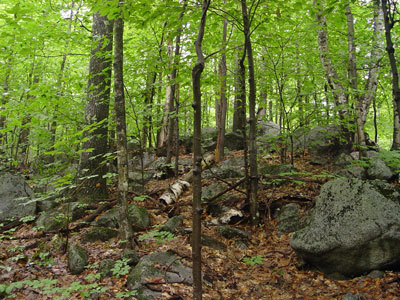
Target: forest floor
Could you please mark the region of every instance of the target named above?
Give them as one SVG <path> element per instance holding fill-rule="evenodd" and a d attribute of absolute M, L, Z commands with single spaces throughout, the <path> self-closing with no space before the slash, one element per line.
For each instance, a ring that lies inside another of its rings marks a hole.
<path fill-rule="evenodd" d="M 228 240 L 217 235 L 215 226 L 211 225 L 211 217 L 204 212 L 203 221 L 203 233 L 223 242 L 227 246 L 226 250 L 216 250 L 203 246 L 202 256 L 204 280 L 203 289 L 203 299 L 208 300 L 229 299 L 233 300 L 282 299 L 341 299 L 346 293 L 361 294 L 367 299 L 400 299 L 400 277 L 398 273 L 387 271 L 383 278 L 357 277 L 351 280 L 333 280 L 316 271 L 297 268 L 297 257 L 289 245 L 290 235 L 281 233 L 276 229 L 276 221 L 270 217 L 269 211 L 265 210 L 259 227 L 251 227 L 245 220 L 233 226 L 249 233 L 250 237 L 247 248 L 243 250 L 237 247 L 234 239 Z M 38 247 L 28 250 L 21 248 L 38 241 L 28 237 L 39 234 L 33 228 L 33 224 L 22 224 L 12 232 L 13 240 L 2 239 L 0 245 L 0 284 L 27 280 L 38 283 L 16 287 L 7 299 L 84 299 L 82 292 L 88 289 L 96 289 L 100 292 L 97 298 L 85 298 L 86 299 L 121 299 L 123 295 L 117 293 L 126 292 L 126 275 L 99 278 L 91 275 L 98 271 L 99 262 L 107 258 L 118 259 L 122 250 L 118 246 L 118 239 L 113 239 L 107 242 L 96 242 L 81 245 L 88 251 L 90 267 L 79 275 L 71 275 L 68 271 L 66 254 L 55 251 L 50 242 L 42 237 Z M 259 191 L 260 207 L 271 207 L 272 202 L 298 203 L 303 211 L 310 208 L 320 189 L 321 184 L 310 180 L 302 184 L 285 182 L 279 185 L 260 185 Z M 177 235 L 172 240 L 159 242 L 149 239 L 141 242 L 137 250 L 140 257 L 153 252 L 170 250 L 180 257 L 181 261 L 187 266 L 191 266 L 191 248 L 188 235 Z M 163 224 L 167 219 L 172 207 L 166 207 L 155 200 L 172 183 L 173 179 L 153 180 L 146 185 L 147 191 L 153 198 L 138 203 L 148 209 L 151 215 L 152 225 Z M 163 291 L 164 299 L 192 299 L 192 287 L 186 284 L 160 284 L 152 287 Z M 191 228 L 191 187 L 174 204 L 175 213 L 184 216 L 184 228 Z M 294 165 L 298 170 L 310 172 L 317 175 L 331 171 L 328 166 L 317 167 L 310 164 L 307 156 L 296 158 Z M 84 228 L 77 232 L 72 233 L 69 239 L 70 243 L 78 242 L 88 228 Z M 244 203 L 244 197 L 241 193 L 233 192 L 237 200 L 233 205 L 239 207 Z M 268 163 L 278 163 L 278 157 L 267 157 Z M 203 184 L 208 185 L 212 180 L 204 180 Z M 234 156 L 241 156 L 241 152 L 234 152 Z M 310 179 L 309 174 L 303 178 Z M 115 195 L 115 190 L 110 193 Z"/>

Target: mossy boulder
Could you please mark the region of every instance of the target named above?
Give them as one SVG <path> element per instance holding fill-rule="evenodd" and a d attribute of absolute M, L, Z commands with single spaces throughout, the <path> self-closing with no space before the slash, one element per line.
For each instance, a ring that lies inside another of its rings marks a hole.
<path fill-rule="evenodd" d="M 112 270 L 114 267 L 116 263 L 116 261 L 112 259 L 102 259 L 99 266 L 99 272 L 102 278 L 103 277 L 111 277 L 113 274 Z"/>
<path fill-rule="evenodd" d="M 83 236 L 82 242 L 86 243 L 89 242 L 102 241 L 104 242 L 109 240 L 118 236 L 119 232 L 116 230 L 110 228 L 104 227 L 96 227 L 91 229 Z"/>
<path fill-rule="evenodd" d="M 132 290 L 134 289 L 138 291 L 138 299 L 155 299 L 161 295 L 161 293 L 155 293 L 146 288 L 145 284 L 149 278 L 163 278 L 168 283 L 178 283 L 193 284 L 192 270 L 182 264 L 177 256 L 169 252 L 157 252 L 144 256 L 130 273 L 127 279 L 127 287 Z"/>
<path fill-rule="evenodd" d="M 131 224 L 134 231 L 143 231 L 147 229 L 150 225 L 150 215 L 146 209 L 142 207 L 135 204 L 131 204 L 128 208 L 128 213 Z M 113 208 L 106 212 L 106 213 L 99 217 L 95 224 L 98 226 L 114 228 L 118 228 L 119 226 L 118 220 L 119 218 L 118 208 Z"/>
<path fill-rule="evenodd" d="M 75 275 L 77 275 L 83 272 L 88 264 L 88 255 L 85 249 L 82 247 L 78 245 L 71 245 L 69 249 L 68 250 L 68 267 L 71 273 Z"/>

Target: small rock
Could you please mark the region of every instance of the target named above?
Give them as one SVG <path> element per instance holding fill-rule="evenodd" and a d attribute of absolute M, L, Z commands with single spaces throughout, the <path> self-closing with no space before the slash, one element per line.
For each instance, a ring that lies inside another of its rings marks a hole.
<path fill-rule="evenodd" d="M 68 253 L 68 267 L 71 273 L 75 275 L 82 273 L 87 265 L 88 265 L 88 256 L 85 249 L 82 247 L 78 245 L 73 245 L 69 248 Z"/>
<path fill-rule="evenodd" d="M 357 294 L 347 293 L 347 294 L 343 296 L 342 300 L 361 300 L 366 299 L 363 295 Z"/>
<path fill-rule="evenodd" d="M 171 218 L 161 226 L 160 226 L 159 230 L 161 231 L 165 231 L 169 232 L 173 234 L 176 233 L 176 232 L 178 228 L 182 223 L 184 218 L 183 216 L 175 216 Z"/>
<path fill-rule="evenodd" d="M 217 231 L 219 235 L 228 239 L 236 238 L 241 238 L 248 239 L 249 237 L 247 233 L 239 229 L 233 227 L 227 226 L 219 226 L 217 229 Z"/>
<path fill-rule="evenodd" d="M 374 270 L 370 272 L 367 276 L 371 278 L 376 279 L 383 278 L 385 274 L 383 271 L 379 270 Z"/>

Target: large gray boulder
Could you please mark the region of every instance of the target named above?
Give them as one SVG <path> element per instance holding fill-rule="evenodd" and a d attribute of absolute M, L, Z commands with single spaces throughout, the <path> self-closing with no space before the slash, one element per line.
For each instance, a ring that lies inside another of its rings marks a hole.
<path fill-rule="evenodd" d="M 400 262 L 400 192 L 391 185 L 379 180 L 369 181 L 358 179 L 337 179 L 327 183 L 322 187 L 320 195 L 316 199 L 315 205 L 309 225 L 293 234 L 291 241 L 291 246 L 300 257 L 328 275 L 342 277 L 353 277 L 373 270 L 388 268 Z"/>
<path fill-rule="evenodd" d="M 35 214 L 36 208 L 36 202 L 27 203 L 34 198 L 34 193 L 28 185 L 22 176 L 8 173 L 3 173 L 5 174 L 0 174 L 0 222 L 4 221 L 11 218 L 19 218 Z"/>

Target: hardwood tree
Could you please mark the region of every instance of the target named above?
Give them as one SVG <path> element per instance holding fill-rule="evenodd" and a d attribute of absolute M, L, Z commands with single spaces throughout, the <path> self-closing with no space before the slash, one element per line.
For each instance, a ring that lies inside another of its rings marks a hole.
<path fill-rule="evenodd" d="M 227 95 L 226 97 L 227 89 L 227 75 L 226 54 L 227 32 L 228 19 L 225 17 L 223 22 L 222 43 L 222 53 L 218 68 L 219 82 L 219 87 L 220 91 L 219 96 L 219 100 L 216 104 L 216 111 L 218 115 L 216 119 L 217 123 L 218 134 L 217 139 L 215 160 L 218 162 L 222 161 L 224 158 L 224 140 L 226 123 L 227 103 Z M 224 2 L 226 5 L 226 0 Z"/>
<path fill-rule="evenodd" d="M 256 122 L 257 124 L 256 115 L 256 87 L 254 65 L 253 53 L 251 39 L 251 20 L 258 6 L 260 1 L 253 1 L 251 6 L 253 10 L 248 11 L 246 0 L 241 0 L 243 23 L 243 29 L 245 41 L 245 47 L 247 55 L 248 67 L 249 97 L 249 147 L 250 187 L 249 196 L 251 220 L 253 225 L 258 225 L 259 220 L 258 201 L 257 193 L 258 185 L 257 154 L 256 135 Z"/>
<path fill-rule="evenodd" d="M 397 60 L 395 54 L 395 49 L 392 38 L 392 31 L 395 24 L 400 20 L 396 20 L 395 16 L 399 13 L 396 1 L 386 0 L 382 0 L 382 6 L 384 18 L 384 22 L 386 43 L 386 49 L 388 56 L 390 64 L 392 76 L 392 92 L 394 112 L 394 116 L 393 120 L 394 124 L 392 150 L 400 150 L 400 98 L 399 75 L 397 65 Z"/>
<path fill-rule="evenodd" d="M 114 22 L 114 99 L 115 97 L 114 106 L 115 114 L 117 155 L 118 177 L 118 189 L 119 211 L 119 221 L 122 240 L 126 242 L 126 247 L 134 250 L 135 244 L 132 227 L 129 220 L 128 213 L 128 162 L 127 141 L 126 118 L 125 106 L 123 66 L 123 43 L 124 21 L 120 15 Z M 119 4 L 120 9 L 124 9 L 121 2 Z"/>
<path fill-rule="evenodd" d="M 193 219 L 192 230 L 192 249 L 193 271 L 193 300 L 202 300 L 201 254 L 201 217 L 202 213 L 201 200 L 202 186 L 201 173 L 202 169 L 201 164 L 202 159 L 201 146 L 201 107 L 201 75 L 204 69 L 205 61 L 202 49 L 202 44 L 204 36 L 207 14 L 211 1 L 212 0 L 203 0 L 202 5 L 202 11 L 198 33 L 194 44 L 197 57 L 197 61 L 192 70 L 193 102 L 192 106 L 194 110 L 194 122 L 193 127 L 194 131 L 193 138 L 193 190 L 192 215 Z"/>
<path fill-rule="evenodd" d="M 111 55 L 113 38 L 112 34 L 113 30 L 113 22 L 105 15 L 104 17 L 98 12 L 93 15 L 93 39 L 96 44 L 92 51 L 89 66 L 89 75 L 87 97 L 85 109 L 85 121 L 89 129 L 85 131 L 85 136 L 86 140 L 83 142 L 79 168 L 82 177 L 77 194 L 80 200 L 90 202 L 99 199 L 104 199 L 107 195 L 106 178 L 102 177 L 106 174 L 105 154 L 107 153 L 107 143 L 109 107 L 112 63 Z"/>

